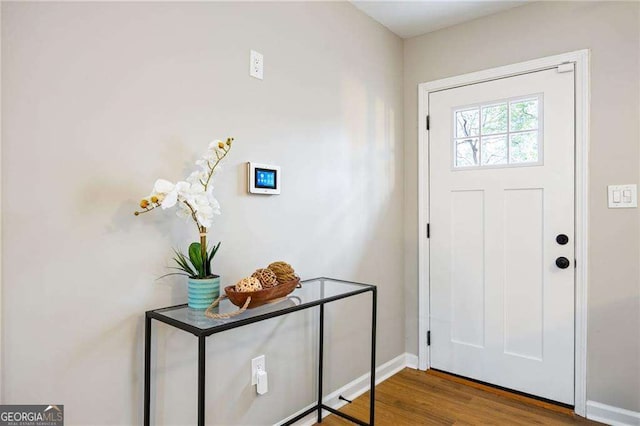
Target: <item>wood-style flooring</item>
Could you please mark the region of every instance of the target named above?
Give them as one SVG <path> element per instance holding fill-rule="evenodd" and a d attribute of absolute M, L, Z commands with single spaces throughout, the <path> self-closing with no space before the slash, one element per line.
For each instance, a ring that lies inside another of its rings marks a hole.
<path fill-rule="evenodd" d="M 544 402 L 431 370 L 426 372 L 410 369 L 405 369 L 376 386 L 376 425 L 474 425 L 483 424 L 506 425 L 530 425 L 534 424 L 549 425 L 577 424 L 594 425 L 600 424 L 574 415 L 571 409 Z M 368 422 L 369 410 L 369 394 L 368 392 L 342 408 L 340 411 Z M 327 426 L 344 425 L 353 425 L 346 420 L 334 415 L 324 417 L 322 424 Z"/>

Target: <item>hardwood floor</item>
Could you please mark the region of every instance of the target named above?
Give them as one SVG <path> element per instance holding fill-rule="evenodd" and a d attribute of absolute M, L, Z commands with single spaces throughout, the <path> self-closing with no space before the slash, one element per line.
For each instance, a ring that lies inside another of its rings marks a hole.
<path fill-rule="evenodd" d="M 472 425 L 483 424 L 506 425 L 527 425 L 536 424 L 549 425 L 576 424 L 595 425 L 599 424 L 574 415 L 570 409 L 558 406 L 472 382 L 442 373 L 431 371 L 426 372 L 409 369 L 405 369 L 376 387 L 376 425 Z M 368 420 L 369 411 L 368 392 L 339 410 L 360 419 Z M 322 424 L 328 426 L 353 424 L 337 416 L 331 415 L 323 420 Z"/>

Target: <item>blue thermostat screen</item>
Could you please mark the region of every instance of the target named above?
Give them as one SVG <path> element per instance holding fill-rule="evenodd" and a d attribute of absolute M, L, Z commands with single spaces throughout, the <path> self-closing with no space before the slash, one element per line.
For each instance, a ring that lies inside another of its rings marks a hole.
<path fill-rule="evenodd" d="M 268 169 L 255 168 L 255 188 L 272 189 L 276 189 L 277 171 Z"/>

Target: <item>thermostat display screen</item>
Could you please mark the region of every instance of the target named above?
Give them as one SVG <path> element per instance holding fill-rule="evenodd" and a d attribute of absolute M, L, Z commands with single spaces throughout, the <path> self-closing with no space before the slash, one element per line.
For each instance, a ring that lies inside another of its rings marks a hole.
<path fill-rule="evenodd" d="M 276 170 L 265 169 L 259 168 L 255 168 L 255 187 L 265 189 L 276 189 L 277 174 Z"/>
<path fill-rule="evenodd" d="M 281 193 L 282 179 L 281 167 L 276 165 L 262 164 L 251 162 L 247 162 L 247 177 L 248 191 L 250 194 L 271 195 L 277 195 Z"/>

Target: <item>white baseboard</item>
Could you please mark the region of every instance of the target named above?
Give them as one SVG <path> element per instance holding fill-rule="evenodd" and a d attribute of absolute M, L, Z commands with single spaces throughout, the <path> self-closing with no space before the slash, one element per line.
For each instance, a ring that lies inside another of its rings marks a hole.
<path fill-rule="evenodd" d="M 406 358 L 406 365 L 409 369 L 410 368 L 418 370 L 419 361 L 418 356 L 413 354 L 407 353 L 405 354 Z"/>
<path fill-rule="evenodd" d="M 640 426 L 640 413 L 592 401 L 587 401 L 586 408 L 586 418 L 614 426 Z M 337 410 L 347 403 L 337 398 L 341 395 L 348 399 L 352 400 L 365 393 L 369 388 L 370 375 L 367 373 L 331 393 L 324 398 L 324 404 Z M 405 353 L 376 368 L 376 386 L 406 367 L 414 369 L 418 369 L 418 357 L 413 354 Z M 303 418 L 296 424 L 300 426 L 310 426 L 315 424 L 317 419 L 315 412 Z M 279 426 L 315 405 L 311 404 L 297 412 L 275 424 L 274 426 Z M 322 417 L 331 414 L 325 410 Z"/>
<path fill-rule="evenodd" d="M 341 395 L 348 399 L 352 400 L 365 393 L 369 388 L 370 374 L 367 373 L 331 393 L 324 397 L 323 403 L 328 406 L 337 410 L 347 403 L 337 398 Z M 415 368 L 411 365 L 417 365 L 417 356 L 405 353 L 381 365 L 376 368 L 376 385 L 384 381 L 397 373 L 406 367 Z M 301 426 L 310 426 L 315 424 L 317 420 L 317 415 L 315 412 L 303 418 L 295 424 Z M 315 402 L 275 424 L 274 426 L 279 426 L 314 406 Z M 324 410 L 323 418 L 331 413 Z"/>
<path fill-rule="evenodd" d="M 588 419 L 615 426 L 640 426 L 640 412 L 637 412 L 616 407 L 592 401 L 587 401 L 586 408 L 586 414 Z"/>

